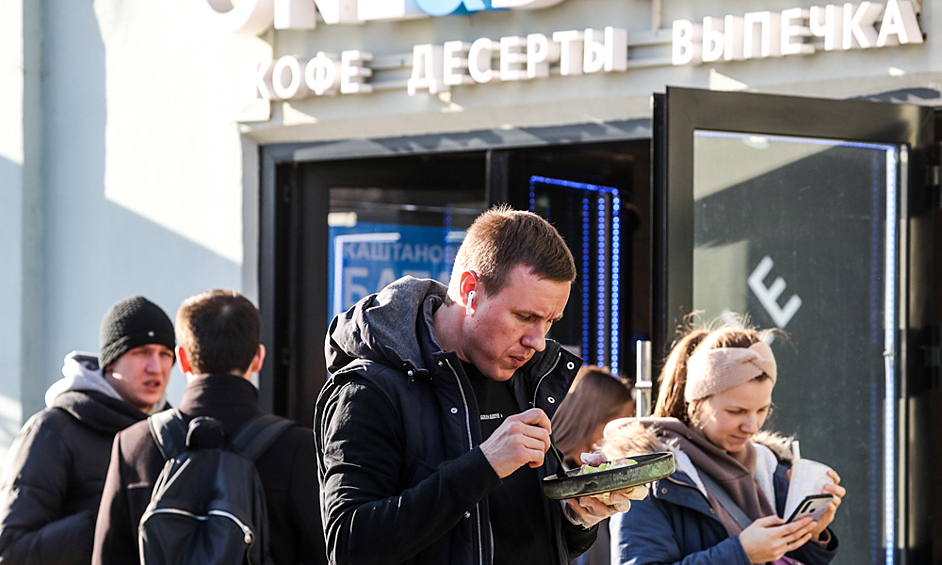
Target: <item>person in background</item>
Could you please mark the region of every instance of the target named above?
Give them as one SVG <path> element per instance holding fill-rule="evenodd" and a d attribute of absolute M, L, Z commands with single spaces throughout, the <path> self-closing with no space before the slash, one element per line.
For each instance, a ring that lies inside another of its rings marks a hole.
<path fill-rule="evenodd" d="M 217 419 L 230 439 L 245 423 L 263 414 L 258 405 L 258 391 L 251 382 L 252 375 L 261 370 L 266 348 L 260 343 L 260 313 L 249 300 L 235 291 L 209 290 L 186 299 L 177 311 L 176 324 L 181 368 L 188 380 L 179 409 L 186 421 L 205 416 Z M 296 425 L 286 429 L 256 461 L 256 468 L 265 492 L 271 562 L 276 565 L 320 565 L 325 563 L 324 541 L 319 519 L 315 453 L 311 429 Z M 147 422 L 140 422 L 121 432 L 115 437 L 95 533 L 92 564 L 139 564 L 138 525 L 150 501 L 155 481 L 166 463 Z"/>
<path fill-rule="evenodd" d="M 576 273 L 572 256 L 561 236 L 548 222 L 534 214 L 498 206 L 475 219 L 457 253 L 448 288 L 436 281 L 405 277 L 363 299 L 331 322 L 325 346 L 331 377 L 318 397 L 314 422 L 328 554 L 333 564 L 492 565 L 529 563 L 564 565 L 586 550 L 595 539 L 599 521 L 630 506 L 630 499 L 617 492 L 610 507 L 589 496 L 565 502 L 547 499 L 540 482 L 557 469 L 554 458 L 546 457 L 553 413 L 565 395 L 582 361 L 545 336 L 556 321 L 562 318 Z"/>
<path fill-rule="evenodd" d="M 607 369 L 592 365 L 586 365 L 581 367 L 572 384 L 566 397 L 551 420 L 556 448 L 563 452 L 566 463 L 569 468 L 577 468 L 582 453 L 594 453 L 602 439 L 605 425 L 614 419 L 635 416 L 635 405 L 631 381 L 623 377 L 615 377 Z"/>
<path fill-rule="evenodd" d="M 100 326 L 100 347 L 98 356 L 73 352 L 66 356 L 62 371 L 64 378 L 51 385 L 45 396 L 47 407 L 27 421 L 13 444 L 6 460 L 0 485 L 0 562 L 22 565 L 87 565 L 91 559 L 96 518 L 115 433 L 166 407 L 165 391 L 175 359 L 173 325 L 162 309 L 142 296 L 133 296 L 115 303 L 105 314 Z"/>
<path fill-rule="evenodd" d="M 603 451 L 612 458 L 662 451 L 673 451 L 677 470 L 668 479 L 657 481 L 646 499 L 635 502 L 631 513 L 612 520 L 613 562 L 625 565 L 665 564 L 704 565 L 708 564 L 743 565 L 763 563 L 825 565 L 835 557 L 839 542 L 829 527 L 845 493 L 837 473 L 829 471 L 833 484 L 826 485 L 823 492 L 835 495 L 824 515 L 816 522 L 809 516 L 788 524 L 781 517 L 788 488 L 790 457 L 787 438 L 759 432 L 771 410 L 772 394 L 778 375 L 774 354 L 764 340 L 769 332 L 723 326 L 713 329 L 693 329 L 675 344 L 662 371 L 654 418 L 615 420 L 604 431 Z"/>
<path fill-rule="evenodd" d="M 615 419 L 635 416 L 635 403 L 633 397 L 633 388 L 629 379 L 613 376 L 608 369 L 591 365 L 581 367 L 566 396 L 552 419 L 553 436 L 557 447 L 563 453 L 566 464 L 571 469 L 579 466 L 583 453 L 592 453 L 598 450 L 606 424 Z M 573 565 L 610 565 L 610 539 L 607 519 L 600 524 L 598 538 L 588 551 L 573 561 Z"/>

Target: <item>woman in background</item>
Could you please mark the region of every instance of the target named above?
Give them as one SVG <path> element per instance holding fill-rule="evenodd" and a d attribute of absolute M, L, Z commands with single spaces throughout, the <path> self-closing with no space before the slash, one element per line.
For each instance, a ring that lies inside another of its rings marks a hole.
<path fill-rule="evenodd" d="M 771 395 L 778 376 L 774 355 L 763 339 L 769 333 L 747 328 L 721 327 L 712 331 L 705 329 L 691 330 L 675 345 L 662 371 L 654 418 L 613 421 L 604 432 L 603 449 L 609 459 L 660 451 L 673 451 L 677 470 L 669 478 L 656 482 L 647 499 L 634 502 L 630 512 L 611 521 L 613 563 L 643 565 L 682 563 L 686 565 L 746 565 L 759 563 L 825 565 L 834 558 L 839 541 L 828 528 L 845 493 L 837 473 L 828 472 L 833 482 L 823 489 L 834 496 L 826 512 L 816 523 L 808 516 L 788 525 L 778 515 L 784 510 L 791 456 L 785 437 L 758 434 L 771 410 Z"/>
<path fill-rule="evenodd" d="M 582 453 L 596 452 L 606 424 L 615 419 L 635 416 L 632 384 L 628 379 L 613 376 L 606 368 L 589 365 L 582 367 L 571 385 L 568 393 L 552 419 L 552 427 L 555 444 L 563 453 L 565 462 L 570 469 L 578 466 Z M 598 538 L 589 550 L 575 561 L 573 565 L 610 565 L 610 556 L 608 519 L 599 524 Z"/>

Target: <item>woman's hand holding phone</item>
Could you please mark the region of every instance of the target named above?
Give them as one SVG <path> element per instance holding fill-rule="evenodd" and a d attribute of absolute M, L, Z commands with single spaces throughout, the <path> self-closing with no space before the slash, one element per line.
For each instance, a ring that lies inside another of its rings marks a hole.
<path fill-rule="evenodd" d="M 824 485 L 822 494 L 831 494 L 832 498 L 827 508 L 816 522 L 807 516 L 788 522 L 777 516 L 770 516 L 758 519 L 739 534 L 740 541 L 751 563 L 764 563 L 774 561 L 799 548 L 810 540 L 818 540 L 834 518 L 843 497 L 846 493 L 846 489 L 840 486 L 840 477 L 836 472 L 828 470 L 828 474 L 835 483 Z"/>
<path fill-rule="evenodd" d="M 823 488 L 823 493 L 833 495 L 833 499 L 827 509 L 817 522 L 815 527 L 812 531 L 813 535 L 813 539 L 818 539 L 824 531 L 834 519 L 836 512 L 842 501 L 842 497 L 846 494 L 846 489 L 839 485 L 841 479 L 835 471 L 828 471 L 828 475 L 833 479 L 834 484 L 826 484 Z"/>
<path fill-rule="evenodd" d="M 799 548 L 812 538 L 812 530 L 814 523 L 808 516 L 791 523 L 787 523 L 780 517 L 773 515 L 758 519 L 738 534 L 740 542 L 751 563 L 756 564 L 771 562 L 779 559 L 789 552 Z"/>

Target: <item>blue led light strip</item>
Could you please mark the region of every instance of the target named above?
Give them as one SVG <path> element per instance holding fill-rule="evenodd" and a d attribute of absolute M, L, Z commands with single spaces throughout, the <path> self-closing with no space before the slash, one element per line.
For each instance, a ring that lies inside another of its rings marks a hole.
<path fill-rule="evenodd" d="M 590 345 L 589 336 L 590 338 L 588 323 L 590 311 L 590 276 L 589 263 L 590 259 L 589 214 L 589 208 L 590 204 L 588 198 L 583 198 L 582 203 L 582 265 L 582 346 L 581 350 L 583 355 L 587 355 Z"/>
<path fill-rule="evenodd" d="M 871 564 L 885 563 L 885 559 L 883 493 L 885 478 L 883 466 L 886 447 L 883 440 L 885 425 L 885 411 L 884 407 L 885 381 L 881 383 L 875 379 L 870 385 L 870 428 L 869 487 L 872 494 L 870 498 L 870 522 Z M 871 229 L 870 292 L 870 344 L 877 347 L 884 338 L 883 320 L 881 314 L 885 316 L 884 305 L 884 285 L 883 274 L 886 258 L 884 250 L 886 233 L 884 225 L 877 220 L 885 216 L 885 203 L 886 197 L 884 190 L 885 179 L 881 174 L 883 163 L 886 157 L 882 152 L 872 152 Z M 877 416 L 884 413 L 884 420 Z"/>
<path fill-rule="evenodd" d="M 606 254 L 607 238 L 607 222 L 606 215 L 607 203 L 603 194 L 597 198 L 597 293 L 596 297 L 597 303 L 597 326 L 596 355 L 599 365 L 605 365 L 605 361 L 607 345 L 606 340 L 606 321 L 607 297 L 606 286 L 607 258 Z"/>
<path fill-rule="evenodd" d="M 892 565 L 895 559 L 895 529 L 896 510 L 895 503 L 896 444 L 895 440 L 896 428 L 896 415 L 895 410 L 896 396 L 896 365 L 895 361 L 897 318 L 896 282 L 897 266 L 897 179 L 896 174 L 898 162 L 895 147 L 886 150 L 886 241 L 885 264 L 884 319 L 884 358 L 886 365 L 884 439 L 884 520 L 886 563 Z M 900 158 L 906 160 L 907 156 L 905 148 L 900 148 Z"/>
<path fill-rule="evenodd" d="M 597 264 L 597 313 L 598 317 L 596 347 L 596 364 L 604 366 L 607 352 L 609 359 L 608 365 L 613 374 L 618 374 L 619 363 L 620 267 L 620 201 L 619 192 L 616 188 L 531 175 L 529 183 L 529 197 L 530 211 L 535 212 L 535 185 L 539 183 L 597 193 L 597 214 L 596 218 L 598 259 Z M 591 310 L 590 275 L 589 267 L 591 248 L 590 200 L 586 196 L 582 202 L 582 329 L 582 350 L 584 356 L 588 357 L 590 345 L 589 319 Z M 611 233 L 607 218 L 608 202 L 607 195 L 611 195 Z M 610 256 L 606 249 L 609 239 L 611 243 Z M 606 291 L 606 283 L 609 279 L 611 284 L 610 291 Z M 609 340 L 604 336 L 608 324 Z"/>
<path fill-rule="evenodd" d="M 580 190 L 584 190 L 606 194 L 618 195 L 618 190 L 617 188 L 570 181 L 537 176 L 531 176 L 530 181 L 531 189 L 536 183 L 540 183 Z"/>
<path fill-rule="evenodd" d="M 612 230 L 611 277 L 611 307 L 613 312 L 618 312 L 620 308 L 619 299 L 620 271 L 620 200 L 616 193 L 612 198 Z M 618 375 L 619 359 L 619 345 L 620 341 L 618 316 L 613 314 L 611 318 L 610 339 L 610 367 L 613 374 Z"/>

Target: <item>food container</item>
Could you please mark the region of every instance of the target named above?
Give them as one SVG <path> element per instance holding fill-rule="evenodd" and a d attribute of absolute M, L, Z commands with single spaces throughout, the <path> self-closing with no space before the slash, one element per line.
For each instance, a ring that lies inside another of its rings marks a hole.
<path fill-rule="evenodd" d="M 565 479 L 554 475 L 543 478 L 544 494 L 551 499 L 561 500 L 606 493 L 641 485 L 667 477 L 675 471 L 674 454 L 667 452 L 656 453 L 631 457 L 635 464 L 597 472 L 585 474 L 579 469 L 567 471 Z"/>

